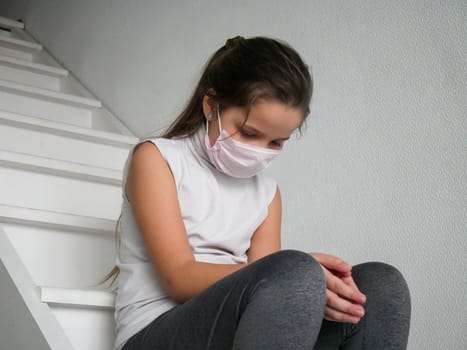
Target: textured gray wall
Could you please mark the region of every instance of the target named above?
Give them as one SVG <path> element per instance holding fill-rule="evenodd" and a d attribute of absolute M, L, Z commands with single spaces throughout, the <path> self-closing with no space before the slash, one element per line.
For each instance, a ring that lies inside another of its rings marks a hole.
<path fill-rule="evenodd" d="M 284 246 L 311 251 L 326 251 L 343 257 L 353 263 L 369 260 L 382 260 L 398 266 L 406 276 L 412 292 L 414 314 L 409 349 L 467 349 L 465 326 L 466 302 L 465 296 L 466 198 L 466 116 L 465 99 L 466 1 L 316 1 L 306 0 L 281 2 L 261 1 L 179 1 L 55 0 L 11 1 L 0 4 L 0 12 L 24 19 L 27 29 L 101 99 L 139 136 L 166 125 L 180 109 L 189 95 L 206 57 L 232 35 L 267 35 L 284 39 L 297 48 L 312 67 L 315 79 L 315 92 L 308 129 L 302 140 L 290 142 L 284 155 L 269 169 L 281 185 L 284 201 Z"/>

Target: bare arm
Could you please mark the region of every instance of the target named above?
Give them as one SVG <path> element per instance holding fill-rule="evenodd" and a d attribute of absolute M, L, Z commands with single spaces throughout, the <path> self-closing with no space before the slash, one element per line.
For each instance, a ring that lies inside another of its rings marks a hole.
<path fill-rule="evenodd" d="M 253 262 L 265 256 L 278 251 L 281 249 L 281 223 L 282 209 L 280 192 L 278 186 L 275 195 L 268 208 L 268 215 L 261 225 L 257 229 L 252 237 L 250 247 L 247 254 L 249 263 Z"/>
<path fill-rule="evenodd" d="M 191 298 L 222 278 L 242 268 L 245 264 L 214 264 L 198 262 L 194 259 L 188 240 L 179 206 L 174 179 L 169 167 L 157 148 L 152 144 L 147 142 L 140 145 L 134 152 L 125 189 L 150 257 L 164 288 L 171 297 L 178 302 L 183 302 Z"/>

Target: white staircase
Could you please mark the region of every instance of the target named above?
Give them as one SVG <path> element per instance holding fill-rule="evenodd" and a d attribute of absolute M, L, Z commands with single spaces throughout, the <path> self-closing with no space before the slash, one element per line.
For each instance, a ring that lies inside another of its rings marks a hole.
<path fill-rule="evenodd" d="M 122 169 L 129 149 L 137 140 L 128 130 L 42 48 L 26 32 L 22 23 L 0 17 L 0 347 L 7 349 L 70 349 L 103 350 L 112 348 L 114 333 L 113 311 L 114 293 L 97 284 L 114 265 L 115 248 L 114 227 L 120 211 Z"/>

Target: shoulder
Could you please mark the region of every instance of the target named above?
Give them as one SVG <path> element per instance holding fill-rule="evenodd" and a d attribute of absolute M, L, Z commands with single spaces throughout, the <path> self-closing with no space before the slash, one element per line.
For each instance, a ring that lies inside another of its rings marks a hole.
<path fill-rule="evenodd" d="M 180 159 L 183 154 L 184 143 L 182 139 L 147 138 L 141 140 L 133 146 L 129 153 L 124 169 L 123 183 L 125 184 L 130 173 L 137 171 L 144 171 L 151 168 L 158 167 L 169 167 L 173 173 L 173 168 L 177 168 L 177 164 L 180 163 Z"/>
<path fill-rule="evenodd" d="M 140 141 L 135 147 L 135 150 L 144 144 L 148 145 L 155 146 L 164 157 L 174 154 L 182 153 L 186 147 L 186 142 L 185 138 L 170 139 L 164 138 L 149 138 Z"/>
<path fill-rule="evenodd" d="M 177 139 L 155 138 L 148 138 L 142 140 L 135 145 L 131 151 L 129 158 L 135 158 L 138 154 L 138 157 L 148 157 L 156 155 L 163 158 L 168 165 L 172 167 L 182 162 L 188 153 L 186 151 L 187 149 L 186 140 L 182 138 Z"/>
<path fill-rule="evenodd" d="M 162 155 L 157 144 L 151 140 L 143 140 L 134 146 L 132 153 L 132 162 L 138 162 L 142 160 L 145 161 L 149 160 L 153 158 L 162 158 Z"/>

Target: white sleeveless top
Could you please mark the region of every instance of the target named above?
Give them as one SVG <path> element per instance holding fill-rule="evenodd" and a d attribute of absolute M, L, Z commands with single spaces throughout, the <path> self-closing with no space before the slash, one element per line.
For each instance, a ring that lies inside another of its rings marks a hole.
<path fill-rule="evenodd" d="M 193 136 L 176 139 L 150 139 L 142 141 L 150 141 L 157 147 L 167 162 L 174 177 L 182 216 L 194 257 L 198 261 L 224 264 L 247 263 L 246 253 L 250 245 L 250 240 L 257 227 L 263 222 L 267 215 L 268 207 L 276 192 L 276 182 L 261 173 L 251 178 L 241 179 L 230 177 L 216 170 L 209 161 L 204 144 L 205 131 L 203 126 Z M 121 244 L 115 261 L 120 270 L 115 310 L 116 332 L 115 349 L 121 349 L 127 340 L 150 323 L 160 315 L 177 305 L 164 291 L 152 265 L 134 217 L 131 206 L 123 191 L 122 214 L 120 228 Z M 132 150 L 125 166 L 123 181 L 123 188 L 126 181 Z"/>

